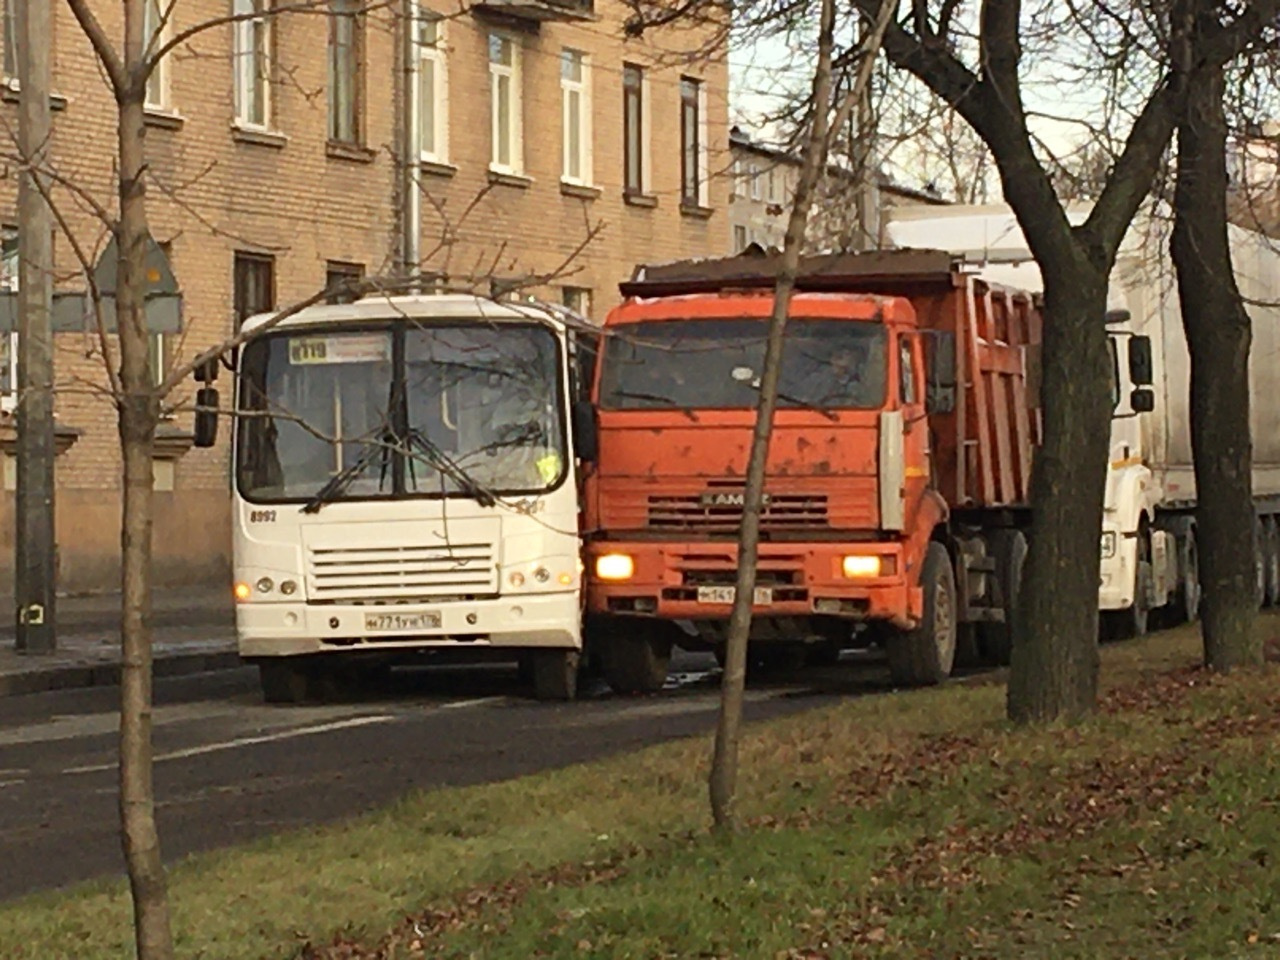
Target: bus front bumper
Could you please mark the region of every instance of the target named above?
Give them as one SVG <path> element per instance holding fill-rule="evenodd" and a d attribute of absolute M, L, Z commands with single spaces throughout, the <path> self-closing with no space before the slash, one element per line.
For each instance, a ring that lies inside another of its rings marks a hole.
<path fill-rule="evenodd" d="M 470 602 L 456 601 L 372 606 L 335 604 L 309 605 L 305 603 L 247 602 L 237 606 L 238 651 L 243 659 L 363 651 L 401 651 L 439 649 L 581 649 L 581 617 L 579 595 L 572 592 L 514 596 Z"/>

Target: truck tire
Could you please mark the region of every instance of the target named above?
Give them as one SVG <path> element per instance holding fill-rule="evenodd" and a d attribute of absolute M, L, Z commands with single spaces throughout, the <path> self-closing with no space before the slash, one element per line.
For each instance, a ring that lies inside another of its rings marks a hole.
<path fill-rule="evenodd" d="M 1263 519 L 1259 516 L 1255 520 L 1254 531 L 1256 584 L 1257 604 L 1259 608 L 1265 607 L 1267 600 L 1267 576 L 1266 561 L 1267 547 L 1266 529 Z"/>
<path fill-rule="evenodd" d="M 536 651 L 533 656 L 533 685 L 535 699 L 542 701 L 571 701 L 576 697 L 580 658 L 580 653 L 576 650 L 555 649 Z"/>
<path fill-rule="evenodd" d="M 277 657 L 262 660 L 258 663 L 260 683 L 264 701 L 269 704 L 303 704 L 317 699 L 318 690 L 314 671 L 309 664 L 296 657 Z"/>
<path fill-rule="evenodd" d="M 983 622 L 978 625 L 978 647 L 986 661 L 997 666 L 1008 666 L 1011 660 L 1016 614 L 1020 606 L 1021 583 L 1029 545 L 1022 531 L 1014 529 L 1001 529 L 993 532 L 989 539 L 990 549 L 996 563 L 996 573 L 1004 602 L 1005 618 L 1003 622 Z"/>
<path fill-rule="evenodd" d="M 622 621 L 615 621 L 614 634 L 600 642 L 601 664 L 606 683 L 617 694 L 653 693 L 661 690 L 666 681 L 673 644 L 670 639 L 662 635 L 655 624 L 643 622 L 624 626 Z"/>
<path fill-rule="evenodd" d="M 950 675 L 954 662 L 957 634 L 955 580 L 948 553 L 942 544 L 932 541 L 928 546 L 921 574 L 921 584 L 924 594 L 923 615 L 919 625 L 915 630 L 896 632 L 887 639 L 887 654 L 891 679 L 896 686 L 923 686 L 941 683 Z"/>
<path fill-rule="evenodd" d="M 1280 526 L 1275 515 L 1265 517 L 1264 523 L 1264 563 L 1266 574 L 1266 588 L 1265 605 L 1269 607 L 1280 605 Z"/>
<path fill-rule="evenodd" d="M 1180 582 L 1177 602 L 1179 619 L 1186 623 L 1193 623 L 1197 620 L 1201 596 L 1201 587 L 1199 579 L 1198 544 L 1194 526 L 1188 525 L 1185 535 L 1178 540 L 1179 550 L 1179 570 Z"/>

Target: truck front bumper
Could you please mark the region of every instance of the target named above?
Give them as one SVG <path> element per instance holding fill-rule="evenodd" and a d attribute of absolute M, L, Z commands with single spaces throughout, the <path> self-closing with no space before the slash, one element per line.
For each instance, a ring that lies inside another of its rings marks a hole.
<path fill-rule="evenodd" d="M 915 625 L 922 615 L 923 597 L 919 586 L 912 586 L 905 570 L 902 543 L 770 543 L 760 544 L 757 566 L 757 594 L 753 608 L 755 616 L 835 616 L 849 619 L 888 621 L 906 629 Z M 666 542 L 622 541 L 593 543 L 586 546 L 587 608 L 593 614 L 649 616 L 669 620 L 724 620 L 730 616 L 739 555 L 736 543 L 675 544 Z M 596 575 L 598 557 L 616 553 L 631 557 L 634 573 L 624 580 L 605 580 Z M 882 570 L 881 576 L 849 578 L 841 573 L 845 556 L 880 557 Z"/>
<path fill-rule="evenodd" d="M 1102 532 L 1099 587 L 1099 609 L 1103 611 L 1126 610 L 1133 606 L 1135 598 L 1136 579 L 1135 574 L 1138 546 L 1136 533 L 1126 535 L 1118 529 L 1108 528 Z"/>
<path fill-rule="evenodd" d="M 385 605 L 320 604 L 265 602 L 246 602 L 237 606 L 238 652 L 245 658 L 288 656 L 325 652 L 360 651 L 408 651 L 420 649 L 546 648 L 581 649 L 581 616 L 579 596 L 574 592 L 520 595 L 472 602 L 457 601 Z"/>

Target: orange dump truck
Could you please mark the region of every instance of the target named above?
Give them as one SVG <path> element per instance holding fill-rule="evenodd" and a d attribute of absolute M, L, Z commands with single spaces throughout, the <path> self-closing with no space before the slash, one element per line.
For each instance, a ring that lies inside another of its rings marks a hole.
<path fill-rule="evenodd" d="M 813 257 L 803 261 L 788 321 L 778 404 L 768 462 L 750 646 L 753 663 L 837 655 L 841 648 L 870 642 L 884 645 L 896 683 L 935 684 L 950 675 L 957 653 L 1001 657 L 1011 644 L 1008 627 L 1026 547 L 1031 456 L 1040 431 L 1035 386 L 1041 323 L 1039 304 L 1028 294 L 991 285 L 964 271 L 948 253 L 914 250 Z M 778 259 L 757 253 L 639 268 L 621 290 L 625 301 L 609 314 L 594 376 L 591 460 L 584 486 L 587 633 L 611 686 L 621 691 L 653 690 L 663 684 L 672 646 L 722 651 L 734 594 L 740 514 Z"/>

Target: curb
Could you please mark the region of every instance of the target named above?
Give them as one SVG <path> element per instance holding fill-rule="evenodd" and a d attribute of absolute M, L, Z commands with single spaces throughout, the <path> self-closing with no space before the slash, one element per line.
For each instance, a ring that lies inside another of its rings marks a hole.
<path fill-rule="evenodd" d="M 0 676 L 0 697 L 15 696 L 63 690 L 118 686 L 120 682 L 121 666 L 115 661 L 93 664 L 59 665 L 32 669 Z M 153 661 L 153 677 L 158 678 L 170 678 L 235 668 L 242 664 L 238 651 L 233 649 L 213 652 L 189 653 L 158 657 Z"/>

